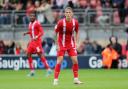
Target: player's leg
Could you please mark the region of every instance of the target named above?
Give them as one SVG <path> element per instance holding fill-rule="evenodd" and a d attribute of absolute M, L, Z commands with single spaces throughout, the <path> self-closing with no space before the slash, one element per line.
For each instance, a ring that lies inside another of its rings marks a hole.
<path fill-rule="evenodd" d="M 33 60 L 31 56 L 31 53 L 27 53 L 28 61 L 29 66 L 30 70 L 30 74 L 29 72 L 28 76 L 34 76 L 35 72 L 34 71 Z"/>
<path fill-rule="evenodd" d="M 33 44 L 31 42 L 28 44 L 27 51 L 28 63 L 29 64 L 30 72 L 28 75 L 29 76 L 34 76 L 34 68 L 33 63 L 32 54 L 34 50 L 33 48 Z"/>
<path fill-rule="evenodd" d="M 58 79 L 60 72 L 61 68 L 61 64 L 63 60 L 63 56 L 59 56 L 57 57 L 57 61 L 54 71 L 54 81 L 53 85 L 58 85 Z"/>
<path fill-rule="evenodd" d="M 79 81 L 78 76 L 78 71 L 79 69 L 78 62 L 76 49 L 72 48 L 73 49 L 68 50 L 68 53 L 70 57 L 72 60 L 73 65 L 72 68 L 73 73 L 74 77 L 74 84 L 81 84 L 83 82 Z"/>
<path fill-rule="evenodd" d="M 47 76 L 48 77 L 52 72 L 51 68 L 49 66 L 45 57 L 42 53 L 43 52 L 38 52 L 40 53 L 37 53 L 40 58 L 42 63 L 43 63 L 47 71 L 46 77 Z"/>
<path fill-rule="evenodd" d="M 73 64 L 72 68 L 74 77 L 74 84 L 82 84 L 84 82 L 81 82 L 78 78 L 78 72 L 79 68 L 78 63 L 77 56 L 71 56 L 71 57 Z"/>
<path fill-rule="evenodd" d="M 58 79 L 60 72 L 61 68 L 61 64 L 63 60 L 63 58 L 65 51 L 63 50 L 59 50 L 57 53 L 57 61 L 54 71 L 54 80 L 53 85 L 58 85 Z"/>
<path fill-rule="evenodd" d="M 49 66 L 46 59 L 42 53 L 37 53 L 41 60 L 41 61 L 44 65 L 47 70 L 51 68 Z"/>

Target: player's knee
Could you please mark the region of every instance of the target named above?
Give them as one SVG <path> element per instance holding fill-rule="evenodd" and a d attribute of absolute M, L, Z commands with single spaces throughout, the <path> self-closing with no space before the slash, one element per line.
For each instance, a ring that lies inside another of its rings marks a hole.
<path fill-rule="evenodd" d="M 78 64 L 78 61 L 73 61 L 73 64 Z"/>
<path fill-rule="evenodd" d="M 61 64 L 63 60 L 63 57 L 58 57 L 57 60 L 57 64 Z"/>
<path fill-rule="evenodd" d="M 73 64 L 78 64 L 78 60 L 76 59 L 72 59 Z"/>

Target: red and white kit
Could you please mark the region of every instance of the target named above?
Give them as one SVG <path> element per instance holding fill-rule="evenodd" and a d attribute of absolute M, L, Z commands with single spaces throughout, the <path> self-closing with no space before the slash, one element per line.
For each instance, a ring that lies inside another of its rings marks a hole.
<path fill-rule="evenodd" d="M 67 51 L 69 56 L 77 56 L 76 45 L 76 43 L 74 37 L 74 32 L 76 32 L 77 34 L 79 27 L 78 29 L 79 25 L 78 27 L 78 21 L 77 20 L 73 18 L 70 22 L 66 21 L 65 17 L 64 19 L 59 20 L 56 26 L 55 27 L 55 32 L 59 34 L 58 43 L 58 47 L 59 45 L 60 49 L 57 53 L 58 56 L 64 56 L 65 52 Z"/>
<path fill-rule="evenodd" d="M 27 34 L 30 34 L 31 39 L 28 45 L 27 53 L 28 52 L 29 53 L 33 53 L 42 52 L 43 50 L 41 43 L 42 41 L 41 42 L 41 37 L 44 33 L 43 29 L 40 23 L 36 20 L 32 23 L 33 22 L 30 22 L 29 27 L 29 33 Z M 37 38 L 35 41 L 34 38 Z"/>

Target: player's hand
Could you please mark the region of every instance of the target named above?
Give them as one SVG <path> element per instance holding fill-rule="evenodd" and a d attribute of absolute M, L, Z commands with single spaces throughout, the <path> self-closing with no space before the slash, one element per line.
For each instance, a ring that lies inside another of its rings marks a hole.
<path fill-rule="evenodd" d="M 56 48 L 58 52 L 60 49 L 60 48 L 57 44 L 57 48 Z"/>
<path fill-rule="evenodd" d="M 34 36 L 36 37 L 32 39 L 34 40 L 37 40 L 38 38 L 38 36 Z"/>
<path fill-rule="evenodd" d="M 23 37 L 24 36 L 28 33 L 23 33 Z"/>
<path fill-rule="evenodd" d="M 78 43 L 76 43 L 76 50 L 79 46 Z"/>

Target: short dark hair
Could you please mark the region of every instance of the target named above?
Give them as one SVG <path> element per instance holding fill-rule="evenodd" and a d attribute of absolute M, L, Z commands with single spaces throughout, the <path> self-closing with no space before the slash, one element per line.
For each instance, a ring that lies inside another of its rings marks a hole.
<path fill-rule="evenodd" d="M 29 13 L 35 15 L 36 18 L 37 12 L 36 11 L 33 11 Z"/>

